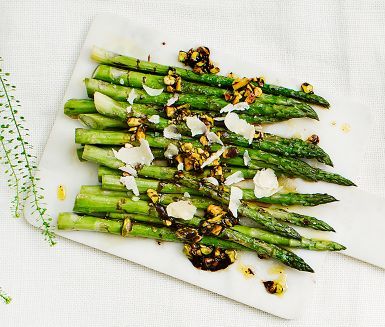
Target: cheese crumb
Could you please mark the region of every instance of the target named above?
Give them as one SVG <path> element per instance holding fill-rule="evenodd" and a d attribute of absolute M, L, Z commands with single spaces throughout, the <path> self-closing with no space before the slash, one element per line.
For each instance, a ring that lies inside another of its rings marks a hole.
<path fill-rule="evenodd" d="M 254 177 L 253 179 L 254 187 L 254 193 L 256 197 L 257 198 L 268 197 L 274 194 L 283 188 L 281 187 L 280 187 L 278 182 L 277 177 L 272 169 L 268 168 L 267 169 L 263 169 L 257 172 Z"/>
<path fill-rule="evenodd" d="M 242 196 L 243 198 L 243 193 L 242 189 L 238 188 L 239 187 L 232 186 L 230 190 L 230 194 L 229 209 L 233 216 L 237 218 L 238 216 L 238 209 L 241 204 Z"/>
<path fill-rule="evenodd" d="M 220 157 L 224 152 L 226 148 L 224 147 L 222 147 L 222 148 L 211 155 L 201 166 L 201 168 L 203 168 L 209 165 L 215 161 L 216 160 L 220 158 Z"/>
<path fill-rule="evenodd" d="M 225 145 L 223 143 L 217 134 L 213 132 L 209 132 L 207 133 L 206 134 L 207 139 L 209 143 L 210 144 L 217 143 L 221 145 Z"/>
<path fill-rule="evenodd" d="M 171 106 L 176 102 L 179 100 L 179 95 L 176 93 L 167 101 L 166 106 Z"/>
<path fill-rule="evenodd" d="M 239 118 L 239 117 L 236 113 L 230 112 L 226 115 L 224 123 L 225 125 L 230 131 L 242 136 L 248 140 L 249 144 L 251 144 L 255 134 L 255 129 L 253 125 L 249 124 L 246 120 Z"/>
<path fill-rule="evenodd" d="M 204 182 L 205 181 L 216 186 L 220 185 L 219 184 L 218 180 L 214 177 L 206 177 L 208 178 L 204 178 Z"/>
<path fill-rule="evenodd" d="M 243 174 L 242 171 L 237 171 L 231 175 L 227 177 L 224 183 L 226 185 L 231 185 L 239 182 L 244 180 Z"/>
<path fill-rule="evenodd" d="M 240 102 L 234 105 L 232 104 L 231 103 L 227 105 L 220 110 L 220 113 L 227 113 L 238 110 L 239 111 L 244 111 L 249 109 L 250 107 L 248 103 L 246 102 Z"/>
<path fill-rule="evenodd" d="M 158 115 L 153 115 L 149 117 L 148 120 L 150 122 L 155 124 L 159 124 L 160 120 L 160 116 Z"/>
<path fill-rule="evenodd" d="M 120 178 L 120 182 L 128 189 L 126 190 L 130 190 L 135 194 L 133 195 L 137 196 L 140 194 L 134 177 L 132 176 L 124 176 Z"/>
<path fill-rule="evenodd" d="M 179 151 L 178 147 L 172 143 L 169 143 L 167 148 L 165 152 L 164 153 L 165 158 L 170 159 L 171 159 L 175 156 L 178 155 Z"/>
<path fill-rule="evenodd" d="M 134 88 L 132 88 L 128 96 L 127 101 L 130 105 L 133 105 L 134 101 L 138 96 Z"/>
<path fill-rule="evenodd" d="M 173 139 L 180 140 L 182 136 L 178 131 L 177 127 L 174 125 L 170 125 L 166 127 L 163 132 L 164 137 L 168 139 Z"/>
<path fill-rule="evenodd" d="M 189 220 L 193 218 L 197 210 L 197 208 L 188 201 L 182 200 L 179 201 L 170 203 L 166 208 L 166 213 L 167 211 L 168 216 L 185 220 Z"/>
<path fill-rule="evenodd" d="M 163 92 L 163 88 L 159 89 L 155 89 L 147 86 L 148 85 L 142 84 L 143 89 L 145 90 L 148 95 L 153 96 L 157 96 L 161 94 Z"/>
<path fill-rule="evenodd" d="M 250 165 L 251 159 L 249 155 L 248 150 L 245 150 L 243 156 L 244 165 L 248 167 Z"/>

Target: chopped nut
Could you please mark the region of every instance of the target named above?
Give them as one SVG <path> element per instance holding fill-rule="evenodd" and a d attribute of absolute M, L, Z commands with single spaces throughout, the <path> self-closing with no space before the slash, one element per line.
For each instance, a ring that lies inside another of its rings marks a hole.
<path fill-rule="evenodd" d="M 202 238 L 201 234 L 200 236 L 197 229 L 190 227 L 182 227 L 176 230 L 176 236 L 181 239 L 187 242 L 195 243 L 199 242 Z"/>
<path fill-rule="evenodd" d="M 145 126 L 141 125 L 142 126 L 138 126 L 135 134 L 135 139 L 138 141 L 145 138 Z"/>
<path fill-rule="evenodd" d="M 233 81 L 232 86 L 233 90 L 237 90 L 241 88 L 246 86 L 250 81 L 250 79 L 248 78 L 238 78 Z"/>
<path fill-rule="evenodd" d="M 130 117 L 132 118 L 128 118 L 127 123 L 129 127 L 135 127 L 139 126 L 143 123 L 141 118 Z"/>
<path fill-rule="evenodd" d="M 307 139 L 308 142 L 312 144 L 317 145 L 320 141 L 320 139 L 318 135 L 314 134 L 310 135 Z"/>
<path fill-rule="evenodd" d="M 256 83 L 259 87 L 263 87 L 265 83 L 265 80 L 263 76 L 259 77 L 253 78 L 253 81 L 256 82 Z"/>
<path fill-rule="evenodd" d="M 254 139 L 257 140 L 263 140 L 264 136 L 264 133 L 261 131 L 256 131 L 254 135 Z"/>
<path fill-rule="evenodd" d="M 165 110 L 167 117 L 172 118 L 174 115 L 177 109 L 176 108 L 176 107 L 171 106 L 167 106 L 166 105 Z"/>
<path fill-rule="evenodd" d="M 239 154 L 237 153 L 239 153 L 237 148 L 235 147 L 230 147 L 226 148 L 223 154 L 223 158 L 233 158 Z"/>
<path fill-rule="evenodd" d="M 179 51 L 178 60 L 186 65 L 191 67 L 195 73 L 201 74 L 206 73 L 216 74 L 220 71 L 219 68 L 214 66 L 210 59 L 210 50 L 206 47 L 201 46 L 196 49 L 190 49 L 187 53 L 183 51 Z"/>
<path fill-rule="evenodd" d="M 167 74 L 164 78 L 164 83 L 165 85 L 169 85 L 169 86 L 173 85 L 176 81 L 175 77 L 168 75 Z"/>
<path fill-rule="evenodd" d="M 306 82 L 302 84 L 301 87 L 303 91 L 304 92 L 308 94 L 312 94 L 314 93 L 313 88 L 314 87 L 310 84 Z"/>
<path fill-rule="evenodd" d="M 211 204 L 211 205 L 208 206 L 207 211 L 210 215 L 215 216 L 219 215 L 220 214 L 224 213 L 224 210 L 219 206 Z"/>
<path fill-rule="evenodd" d="M 283 293 L 284 289 L 284 288 L 280 283 L 273 281 L 264 281 L 263 283 L 267 292 L 271 294 L 279 294 Z"/>
<path fill-rule="evenodd" d="M 154 204 L 158 202 L 159 200 L 159 195 L 157 191 L 153 189 L 147 189 L 147 194 L 150 199 Z"/>

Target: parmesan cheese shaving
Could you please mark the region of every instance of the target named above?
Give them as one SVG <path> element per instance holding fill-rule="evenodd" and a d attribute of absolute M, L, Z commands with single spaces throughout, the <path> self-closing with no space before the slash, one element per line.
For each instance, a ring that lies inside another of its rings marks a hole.
<path fill-rule="evenodd" d="M 183 163 L 179 163 L 177 166 L 177 170 L 179 171 L 183 171 L 184 168 L 184 164 Z"/>
<path fill-rule="evenodd" d="M 170 143 L 167 148 L 165 152 L 164 153 L 165 158 L 170 159 L 171 159 L 175 156 L 178 155 L 179 151 L 178 147 L 172 143 Z"/>
<path fill-rule="evenodd" d="M 137 172 L 132 166 L 128 165 L 121 167 L 118 169 L 129 174 L 133 176 L 137 177 Z"/>
<path fill-rule="evenodd" d="M 227 177 L 224 183 L 226 185 L 231 185 L 239 182 L 243 180 L 244 180 L 243 174 L 242 171 L 237 171 L 231 175 Z"/>
<path fill-rule="evenodd" d="M 217 143 L 221 145 L 225 145 L 223 143 L 217 134 L 213 132 L 209 132 L 207 133 L 206 134 L 207 139 L 209 143 L 210 144 Z"/>
<path fill-rule="evenodd" d="M 159 124 L 160 120 L 160 116 L 158 115 L 153 115 L 149 117 L 148 120 L 150 122 L 155 124 Z"/>
<path fill-rule="evenodd" d="M 191 197 L 189 193 L 188 192 L 184 192 L 183 196 L 187 198 L 190 198 Z"/>
<path fill-rule="evenodd" d="M 131 105 L 127 107 L 126 110 L 127 114 L 130 114 L 132 111 L 132 106 Z"/>
<path fill-rule="evenodd" d="M 124 85 L 124 80 L 121 78 L 120 77 L 119 83 L 122 85 Z"/>
<path fill-rule="evenodd" d="M 120 178 L 120 182 L 128 189 L 126 190 L 130 190 L 135 194 L 133 195 L 137 196 L 140 194 L 134 177 L 132 176 L 125 176 Z"/>
<path fill-rule="evenodd" d="M 124 171 L 124 169 L 128 169 L 127 167 L 131 167 L 134 168 L 138 165 L 150 165 L 154 158 L 149 145 L 148 141 L 144 139 L 140 139 L 140 147 L 122 147 L 117 151 L 113 149 L 114 156 L 126 164 L 126 167 L 122 167 L 120 169 Z"/>
<path fill-rule="evenodd" d="M 243 156 L 244 165 L 247 166 L 249 166 L 250 165 L 251 159 L 249 155 L 248 150 L 245 150 Z"/>
<path fill-rule="evenodd" d="M 258 198 L 267 197 L 272 195 L 282 189 L 279 185 L 277 178 L 273 170 L 269 168 L 265 169 L 263 169 L 257 172 L 254 177 L 253 179 L 254 187 L 254 193 L 257 199 Z"/>
<path fill-rule="evenodd" d="M 240 102 L 234 105 L 232 104 L 231 103 L 227 105 L 220 110 L 220 113 L 227 113 L 238 110 L 239 111 L 244 111 L 249 109 L 250 107 L 248 103 L 246 102 Z"/>
<path fill-rule="evenodd" d="M 179 95 L 176 93 L 167 101 L 166 106 L 172 106 L 175 102 L 179 100 Z"/>
<path fill-rule="evenodd" d="M 219 184 L 218 180 L 214 177 L 206 177 L 208 178 L 204 178 L 204 182 L 205 181 L 216 186 L 220 185 Z"/>
<path fill-rule="evenodd" d="M 174 139 L 178 140 L 181 139 L 182 136 L 178 131 L 177 127 L 174 125 L 170 125 L 166 127 L 163 132 L 164 137 L 168 139 Z"/>
<path fill-rule="evenodd" d="M 196 116 L 191 117 L 191 116 L 186 118 L 186 123 L 187 127 L 191 130 L 192 136 L 200 135 L 201 134 L 205 134 L 208 130 L 206 125 Z"/>
<path fill-rule="evenodd" d="M 179 201 L 170 203 L 166 208 L 166 213 L 167 211 L 168 216 L 185 220 L 189 220 L 193 218 L 197 210 L 197 208 L 188 201 L 182 200 Z"/>
<path fill-rule="evenodd" d="M 148 86 L 144 84 L 142 84 L 143 89 L 145 90 L 148 95 L 152 96 L 156 96 L 160 95 L 163 91 L 163 88 L 159 89 L 155 89 Z"/>
<path fill-rule="evenodd" d="M 211 164 L 216 160 L 220 158 L 220 157 L 224 152 L 226 148 L 224 147 L 222 147 L 222 148 L 214 153 L 202 164 L 201 168 L 203 168 Z"/>
<path fill-rule="evenodd" d="M 236 113 L 230 112 L 226 115 L 224 123 L 225 125 L 230 131 L 235 133 L 244 137 L 248 140 L 249 144 L 251 144 L 255 134 L 255 129 L 253 125 L 249 124 L 246 120 L 239 118 L 239 117 Z"/>
<path fill-rule="evenodd" d="M 237 218 L 238 214 L 238 209 L 241 204 L 242 196 L 243 198 L 243 193 L 242 189 L 238 188 L 239 187 L 232 186 L 230 190 L 230 194 L 229 209 L 233 216 Z"/>
<path fill-rule="evenodd" d="M 134 101 L 138 96 L 134 88 L 132 88 L 128 96 L 127 101 L 130 105 L 133 105 Z"/>

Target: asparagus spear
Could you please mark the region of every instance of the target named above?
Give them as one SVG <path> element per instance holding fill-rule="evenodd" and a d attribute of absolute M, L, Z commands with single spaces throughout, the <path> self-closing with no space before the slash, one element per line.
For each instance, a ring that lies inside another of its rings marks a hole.
<path fill-rule="evenodd" d="M 247 115 L 254 115 L 267 116 L 280 119 L 301 118 L 306 117 L 314 119 L 319 119 L 315 111 L 305 110 L 294 106 L 274 105 L 258 103 L 253 103 L 247 111 Z M 86 78 L 85 83 L 88 95 L 92 97 L 95 92 L 100 92 L 118 101 L 124 101 L 128 98 L 132 88 L 119 85 L 113 85 L 100 80 Z M 176 104 L 187 104 L 196 109 L 213 111 L 218 112 L 229 103 L 223 99 L 191 94 L 180 94 Z M 173 96 L 172 94 L 163 92 L 163 93 L 157 96 L 150 96 L 142 89 L 134 89 L 138 97 L 134 100 L 135 103 L 159 105 L 162 106 L 167 104 L 167 103 Z"/>
<path fill-rule="evenodd" d="M 233 84 L 233 79 L 225 76 L 209 74 L 197 74 L 189 70 L 177 67 L 172 67 L 151 62 L 146 61 L 142 61 L 136 58 L 120 55 L 98 47 L 94 47 L 91 54 L 91 58 L 100 63 L 122 67 L 129 69 L 147 72 L 153 74 L 167 75 L 170 68 L 175 69 L 176 73 L 185 80 L 213 85 L 220 87 L 229 87 Z M 322 106 L 329 107 L 328 101 L 321 97 L 315 94 L 311 94 L 283 87 L 265 83 L 262 89 L 265 93 L 285 96 L 301 100 L 305 102 L 317 104 Z"/>
<path fill-rule="evenodd" d="M 311 228 L 324 231 L 335 231 L 332 227 L 325 222 L 314 217 L 291 212 L 281 209 L 271 207 L 273 208 L 265 208 L 264 211 L 268 212 L 271 216 L 282 221 L 290 223 L 298 226 Z M 102 188 L 99 186 L 83 186 L 81 189 L 80 194 L 84 194 L 101 195 L 117 197 L 130 197 L 134 196 L 131 192 L 127 192 L 127 190 L 120 182 L 116 176 L 104 175 L 102 182 Z M 156 186 L 163 183 L 155 181 L 145 180 L 137 177 L 136 182 L 140 192 L 146 194 L 146 191 L 150 188 L 157 190 Z M 260 204 L 264 200 L 256 199 L 252 190 L 244 189 L 243 192 L 243 200 L 253 208 L 253 206 L 249 203 L 257 201 L 256 210 L 259 210 Z M 181 193 L 177 191 L 180 186 L 175 187 L 171 184 L 167 184 L 172 186 L 169 190 L 166 186 L 164 193 L 168 194 L 167 191 L 172 191 L 175 197 L 179 197 Z M 226 191 L 228 195 L 230 191 L 227 187 L 216 188 L 213 186 L 207 185 L 215 192 L 221 194 Z M 200 195 L 199 190 L 195 190 L 190 188 L 185 188 L 188 190 L 194 195 Z M 198 197 L 194 197 L 193 201 L 199 201 L 199 203 L 204 203 Z M 141 199 L 147 199 L 147 195 L 142 195 Z M 279 194 L 274 196 L 279 198 Z M 269 197 L 266 197 L 267 201 L 269 201 Z M 163 197 L 163 203 L 165 203 L 165 199 Z"/>
<path fill-rule="evenodd" d="M 243 189 L 243 200 L 248 201 L 256 201 L 264 203 L 277 204 L 285 206 L 293 205 L 314 206 L 335 201 L 335 198 L 327 194 L 311 194 L 289 193 L 277 193 L 269 197 L 260 198 L 256 199 L 253 190 L 247 189 Z M 184 187 L 170 183 L 165 183 L 155 180 L 135 178 L 137 185 L 140 192 L 149 188 L 157 190 L 162 193 L 182 193 L 187 192 L 192 195 L 199 195 L 198 191 L 194 189 Z M 126 187 L 119 182 L 120 176 L 118 175 L 107 175 L 102 175 L 102 188 L 106 190 L 119 191 L 125 191 Z M 178 172 L 174 169 L 174 175 Z"/>
<path fill-rule="evenodd" d="M 302 158 L 314 158 L 328 165 L 332 165 L 331 159 L 323 149 L 316 145 L 297 138 L 285 138 L 275 135 L 264 133 L 262 138 L 253 141 L 251 145 L 244 137 L 231 132 L 225 129 L 212 126 L 211 131 L 221 135 L 221 138 L 224 142 L 245 147 L 249 147 L 279 154 L 286 156 Z M 125 119 L 129 119 L 126 108 L 127 103 L 118 102 L 103 94 L 96 92 L 94 95 L 95 107 L 98 112 L 109 117 L 117 117 Z M 153 123 L 147 119 L 147 116 L 140 115 L 140 110 L 133 111 L 135 117 L 142 117 L 141 122 L 154 130 L 163 131 L 170 123 L 169 119 L 160 118 L 158 123 Z M 180 133 L 186 136 L 190 136 L 191 132 L 184 122 L 180 122 L 177 127 Z M 107 119 L 104 125 L 101 129 L 108 129 L 110 124 Z M 92 128 L 92 124 L 87 125 Z"/>
<path fill-rule="evenodd" d="M 78 118 L 84 125 L 93 129 L 107 130 L 112 129 L 128 129 L 128 126 L 126 122 L 112 118 L 99 114 L 79 114 Z"/>
<path fill-rule="evenodd" d="M 92 77 L 95 79 L 101 80 L 118 85 L 122 85 L 137 88 L 142 88 L 143 83 L 151 88 L 167 90 L 163 76 L 149 74 L 145 74 L 140 72 L 124 70 L 119 68 L 105 65 L 99 65 L 94 72 Z M 196 94 L 221 98 L 223 98 L 227 90 L 221 88 L 184 81 L 182 80 L 181 85 L 182 93 Z M 283 105 L 289 106 L 291 105 L 302 109 L 306 111 L 313 111 L 309 105 L 284 96 L 266 94 L 263 94 L 254 100 L 259 103 Z"/>
<path fill-rule="evenodd" d="M 110 98 L 107 108 L 108 112 L 103 112 L 103 109 L 106 104 L 100 106 L 98 112 L 95 107 L 93 99 L 71 99 L 66 102 L 64 109 L 64 114 L 71 118 L 78 118 L 79 114 L 89 114 L 100 113 L 113 118 L 125 120 L 131 117 L 142 117 L 156 115 L 167 117 L 166 115 L 160 106 L 139 104 L 135 103 L 129 106 L 131 109 L 130 115 L 127 111 L 128 106 L 127 102 L 119 102 Z M 255 124 L 273 123 L 279 121 L 286 120 L 283 118 L 277 118 L 265 116 L 251 115 L 239 114 L 239 117 L 250 123 Z M 219 115 L 215 112 L 209 112 L 202 110 L 190 109 L 191 114 L 199 116 L 204 114 L 213 118 Z M 99 92 L 94 92 L 101 95 L 103 94 Z"/>
<path fill-rule="evenodd" d="M 117 235 L 122 235 L 123 221 L 110 220 L 93 216 L 83 216 L 72 213 L 64 212 L 66 213 L 59 213 L 57 226 L 59 230 L 84 230 L 102 232 Z M 130 233 L 126 229 L 127 236 L 147 238 L 158 240 L 174 242 L 182 242 L 181 238 L 178 238 L 173 230 L 165 227 L 157 227 L 150 225 L 136 223 L 132 223 Z M 234 242 L 214 237 L 204 236 L 200 242 L 205 245 L 219 247 L 224 249 L 247 250 L 249 249 Z"/>
<path fill-rule="evenodd" d="M 128 218 L 124 222 L 113 220 L 109 220 L 101 218 L 89 216 L 81 216 L 70 213 L 61 213 L 58 217 L 58 229 L 63 230 L 86 230 L 102 232 L 124 236 L 149 238 L 166 241 L 175 242 L 184 242 L 176 234 L 173 230 L 165 227 L 157 227 L 140 223 L 133 222 Z M 205 245 L 220 247 L 226 249 L 245 250 L 249 249 L 255 251 L 258 255 L 270 256 L 280 261 L 289 266 L 302 271 L 314 272 L 312 268 L 305 263 L 302 258 L 289 251 L 274 245 L 266 243 L 262 241 L 248 237 L 235 231 L 225 233 L 229 240 L 211 237 L 203 236 L 200 242 Z M 233 238 L 238 242 L 231 242 Z"/>
<path fill-rule="evenodd" d="M 249 149 L 238 146 L 237 149 L 239 155 L 237 156 L 242 157 L 245 150 L 247 150 L 252 161 L 263 162 L 266 166 L 283 173 L 289 177 L 298 177 L 312 181 L 323 181 L 348 186 L 356 185 L 353 182 L 337 174 L 328 172 L 311 166 L 303 161 L 292 158 L 287 158 L 279 156 L 273 153 L 269 153 L 256 149 Z M 81 144 L 117 145 L 122 145 L 126 143 L 131 143 L 131 134 L 123 132 L 77 129 L 75 135 L 75 142 Z M 166 148 L 170 143 L 179 144 L 174 140 L 170 140 L 150 132 L 146 132 L 146 139 L 151 147 L 160 148 Z M 200 142 L 191 138 L 183 137 L 180 141 L 191 143 L 195 147 L 202 147 Z M 218 151 L 222 146 L 214 144 L 209 147 L 210 152 Z M 244 166 L 243 159 L 239 165 Z"/>

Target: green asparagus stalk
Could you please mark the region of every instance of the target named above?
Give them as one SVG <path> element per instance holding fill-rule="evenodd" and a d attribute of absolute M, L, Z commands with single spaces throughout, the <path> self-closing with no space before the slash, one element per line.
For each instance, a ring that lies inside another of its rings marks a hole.
<path fill-rule="evenodd" d="M 297 138 L 285 138 L 275 135 L 264 133 L 263 138 L 254 140 L 250 146 L 248 140 L 241 136 L 219 127 L 212 127 L 211 131 L 221 135 L 221 139 L 226 143 L 237 145 L 245 147 L 249 147 L 275 153 L 286 156 L 301 158 L 313 158 L 328 165 L 332 165 L 331 159 L 323 149 L 316 145 Z M 109 117 L 129 118 L 127 112 L 125 103 L 118 102 L 109 97 L 98 92 L 94 94 L 95 107 L 98 112 Z M 141 122 L 154 130 L 163 131 L 169 125 L 170 121 L 164 118 L 159 118 L 159 122 L 155 124 L 149 121 L 144 111 L 142 116 L 139 108 L 132 112 L 134 117 L 142 117 Z M 190 136 L 191 132 L 185 123 L 181 122 L 177 127 L 180 133 L 186 136 Z M 105 121 L 106 125 L 97 129 L 109 129 L 110 125 L 109 121 Z M 87 125 L 92 128 L 92 124 Z"/>
<path fill-rule="evenodd" d="M 92 77 L 95 79 L 101 80 L 118 85 L 122 85 L 141 89 L 143 84 L 155 89 L 166 89 L 163 76 L 141 73 L 141 72 L 125 70 L 115 67 L 104 65 L 99 65 L 94 72 Z M 182 80 L 181 87 L 182 88 L 181 92 L 185 93 L 202 95 L 223 98 L 227 90 L 221 88 L 194 83 Z M 258 103 L 292 106 L 300 108 L 306 111 L 313 111 L 311 107 L 307 104 L 300 102 L 297 100 L 283 96 L 266 94 L 263 94 L 255 100 Z"/>
<path fill-rule="evenodd" d="M 269 153 L 256 149 L 249 149 L 238 146 L 237 149 L 239 155 L 237 156 L 242 157 L 245 150 L 247 150 L 252 161 L 263 162 L 266 166 L 283 173 L 289 177 L 299 177 L 311 181 L 323 181 L 348 186 L 356 185 L 353 182 L 337 174 L 328 172 L 311 166 L 303 161 L 292 158 L 287 158 L 279 156 L 273 153 Z M 75 136 L 75 142 L 79 144 L 117 145 L 122 145 L 127 143 L 131 143 L 131 134 L 123 132 L 80 129 L 76 129 Z M 178 145 L 176 141 L 165 138 L 150 132 L 146 132 L 146 139 L 151 147 L 160 148 L 164 149 L 171 143 Z M 192 143 L 196 147 L 203 146 L 196 140 L 191 138 L 183 137 L 180 141 Z M 222 146 L 214 144 L 209 147 L 211 153 L 219 150 Z M 243 159 L 240 166 L 244 166 Z"/>
<path fill-rule="evenodd" d="M 113 234 L 116 235 L 122 235 L 123 221 L 112 220 L 91 216 L 85 216 L 64 212 L 66 213 L 59 213 L 57 226 L 59 230 L 75 230 L 94 231 Z M 131 229 L 126 236 L 147 238 L 164 241 L 177 242 L 184 242 L 179 238 L 178 238 L 173 230 L 165 227 L 159 227 L 138 223 L 131 223 Z M 234 242 L 214 237 L 204 236 L 200 242 L 205 245 L 219 247 L 224 249 L 247 250 L 249 249 Z"/>
<path fill-rule="evenodd" d="M 84 148 L 82 158 L 85 160 L 99 164 L 115 170 L 125 165 L 124 163 L 116 158 L 110 148 L 104 148 L 90 145 L 86 145 Z M 171 181 L 174 180 L 177 169 L 172 167 L 163 167 L 153 165 L 149 166 L 144 166 L 140 169 L 138 171 L 139 176 L 146 178 L 149 178 L 163 180 L 167 180 Z M 254 177 L 257 171 L 258 170 L 238 167 L 224 167 L 224 176 L 226 177 L 238 171 L 242 172 L 245 179 L 249 179 Z M 199 176 L 203 177 L 201 178 L 210 176 L 210 168 L 208 168 L 203 170 L 202 174 Z"/>
<path fill-rule="evenodd" d="M 106 130 L 115 129 L 128 129 L 128 126 L 126 122 L 112 118 L 99 114 L 79 114 L 78 119 L 86 126 L 92 129 Z"/>
<path fill-rule="evenodd" d="M 159 215 L 156 208 L 141 200 L 135 201 L 129 198 L 106 197 L 90 194 L 79 194 L 75 200 L 74 211 L 77 212 L 88 214 L 104 212 L 121 212 L 134 213 L 155 216 Z M 243 205 L 244 208 L 239 210 L 240 214 L 254 220 L 268 230 L 278 233 L 281 235 L 296 238 L 300 238 L 300 235 L 292 228 L 279 222 L 272 216 L 261 208 L 257 209 L 252 209 L 246 205 Z M 194 197 L 190 197 L 189 200 L 193 205 L 199 209 L 205 209 L 214 202 L 210 198 Z M 164 194 L 160 197 L 159 204 L 165 205 L 173 202 L 179 197 L 174 194 L 170 195 Z M 224 200 L 219 196 L 214 196 L 210 193 L 211 198 L 221 203 L 228 205 L 229 201 L 228 196 Z"/>
<path fill-rule="evenodd" d="M 315 111 L 304 111 L 304 109 L 292 106 L 273 105 L 258 103 L 253 103 L 247 111 L 247 115 L 254 115 L 267 116 L 281 119 L 283 120 L 293 118 L 302 118 L 306 117 L 314 119 L 319 119 Z M 118 101 L 126 101 L 133 88 L 131 88 L 119 85 L 115 85 L 99 80 L 85 78 L 85 84 L 89 97 L 93 97 L 95 92 L 99 92 L 108 96 Z M 212 97 L 207 97 L 202 95 L 186 94 L 180 94 L 176 104 L 188 104 L 193 108 L 202 110 L 206 110 L 218 112 L 229 103 L 223 99 Z M 172 94 L 164 92 L 157 96 L 150 96 L 142 89 L 134 89 L 138 97 L 134 101 L 137 103 L 164 106 L 173 96 Z"/>
<path fill-rule="evenodd" d="M 296 239 L 288 238 L 268 232 L 258 228 L 251 227 L 239 225 L 235 225 L 231 229 L 250 237 L 259 239 L 268 243 L 275 244 L 275 245 L 292 247 L 318 251 L 336 251 L 345 250 L 346 247 L 338 243 L 332 241 L 326 240 L 311 239 L 302 237 L 300 240 Z"/>
<path fill-rule="evenodd" d="M 78 118 L 79 114 L 88 114 L 97 113 L 95 106 L 93 101 L 88 99 L 70 99 L 65 103 L 64 110 L 64 114 L 72 118 Z"/>
<path fill-rule="evenodd" d="M 294 205 L 311 206 L 337 201 L 334 197 L 327 194 L 312 194 L 290 193 L 277 193 L 269 197 L 265 197 L 256 199 L 253 190 L 247 189 L 243 189 L 243 200 L 248 201 L 256 201 L 264 203 L 275 204 L 286 206 Z M 149 188 L 157 190 L 161 193 L 182 193 L 187 192 L 192 195 L 199 195 L 199 191 L 170 183 L 166 183 L 155 180 L 147 179 L 135 178 L 137 185 L 140 192 L 144 191 Z M 120 183 L 120 175 L 106 175 L 102 175 L 101 181 L 103 190 L 120 191 L 124 191 L 126 190 L 125 186 Z M 175 173 L 174 176 L 178 171 L 174 169 Z M 283 214 L 282 217 L 284 219 Z"/>
<path fill-rule="evenodd" d="M 142 61 L 136 58 L 120 55 L 98 47 L 94 47 L 91 54 L 91 58 L 100 63 L 110 65 L 127 68 L 127 69 L 147 72 L 152 74 L 167 75 L 170 68 L 175 69 L 176 73 L 185 80 L 212 85 L 225 88 L 231 86 L 233 82 L 233 79 L 225 76 L 210 74 L 197 74 L 189 70 L 178 67 L 172 67 L 151 62 L 146 61 Z M 311 94 L 283 87 L 265 83 L 262 89 L 264 93 L 279 95 L 298 99 L 305 102 L 317 104 L 322 106 L 329 107 L 328 101 L 321 97 L 315 94 Z"/>
<path fill-rule="evenodd" d="M 145 193 L 149 189 L 155 190 L 160 193 L 167 194 L 183 194 L 187 192 L 191 195 L 199 195 L 199 192 L 197 190 L 185 187 L 175 183 L 167 183 L 157 180 L 146 179 L 137 177 L 139 178 L 135 178 L 138 189 L 140 193 Z M 124 185 L 120 183 L 120 177 L 111 175 L 103 175 L 102 178 L 102 188 L 106 190 L 117 191 L 122 191 L 126 190 Z"/>
<path fill-rule="evenodd" d="M 89 216 L 81 216 L 70 213 L 61 213 L 58 217 L 58 229 L 63 230 L 84 230 L 95 231 L 130 237 L 137 237 L 148 238 L 165 241 L 176 242 L 184 242 L 176 234 L 173 230 L 165 227 L 157 227 L 140 223 L 133 222 L 127 218 L 124 222 Z M 226 236 L 229 240 L 218 238 L 204 236 L 200 242 L 205 245 L 214 246 L 226 249 L 245 250 L 249 249 L 255 252 L 259 255 L 270 256 L 293 268 L 303 271 L 313 272 L 313 269 L 304 262 L 302 258 L 289 251 L 274 245 L 255 239 L 234 231 L 226 231 Z M 231 242 L 233 238 L 238 242 Z"/>
<path fill-rule="evenodd" d="M 314 217 L 291 212 L 277 208 L 265 208 L 264 210 L 276 219 L 302 227 L 307 227 L 324 231 L 335 231 L 332 227 L 325 222 Z M 80 194 L 87 194 L 108 196 L 117 197 L 132 197 L 133 195 L 131 191 L 127 192 L 127 190 L 119 181 L 115 176 L 109 176 L 107 175 L 102 178 L 109 180 L 112 190 L 107 188 L 103 188 L 99 186 L 83 186 L 80 191 Z M 243 192 L 243 200 L 248 203 L 257 201 L 252 190 L 244 189 Z M 143 194 L 140 199 L 143 200 L 147 200 L 146 192 L 147 188 L 140 182 L 144 179 L 138 178 L 136 180 L 139 191 Z M 176 188 L 172 188 L 174 198 L 179 198 L 183 196 L 183 194 L 176 192 Z M 220 192 L 231 192 L 227 187 L 219 190 L 212 187 L 213 191 Z M 192 194 L 200 195 L 199 190 L 193 190 Z M 162 197 L 163 203 L 170 202 L 169 198 L 165 200 L 163 195 Z M 151 184 L 155 186 L 159 182 L 155 181 L 151 181 Z M 255 210 L 259 210 L 260 202 L 259 200 Z M 194 196 L 193 201 L 198 201 L 199 197 Z M 148 186 L 149 185 L 148 180 L 144 180 Z M 204 203 L 201 199 L 198 203 Z"/>

